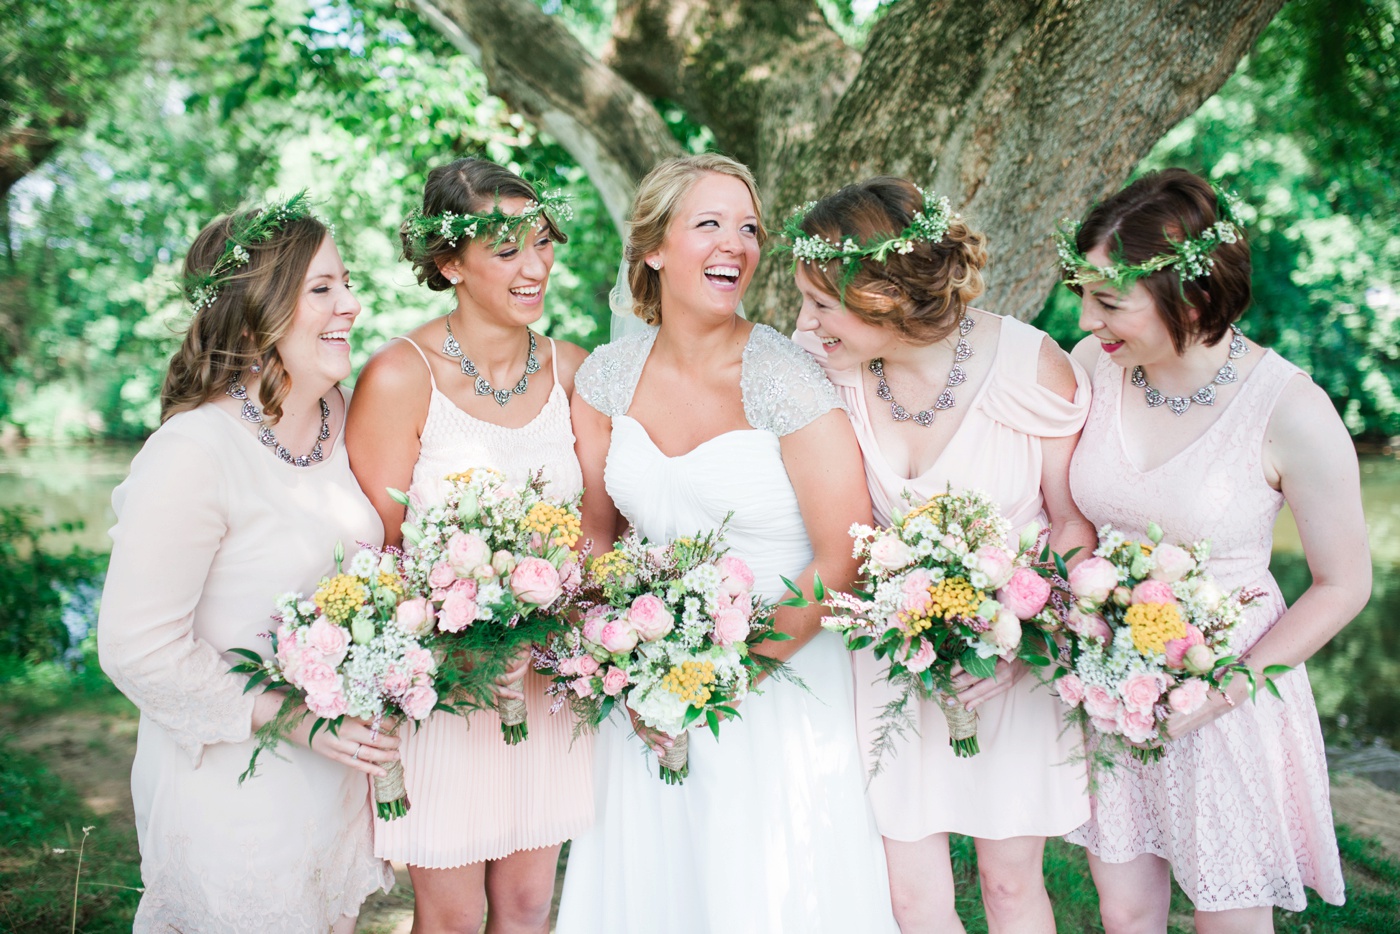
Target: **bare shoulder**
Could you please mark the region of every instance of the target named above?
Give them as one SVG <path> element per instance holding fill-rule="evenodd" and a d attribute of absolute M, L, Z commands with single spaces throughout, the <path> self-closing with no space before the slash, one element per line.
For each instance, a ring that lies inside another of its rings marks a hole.
<path fill-rule="evenodd" d="M 588 352 L 576 344 L 558 339 L 553 339 L 553 346 L 559 380 L 567 392 L 572 394 L 575 374 L 579 368 L 588 357 Z"/>
<path fill-rule="evenodd" d="M 1072 358 L 1081 365 L 1087 372 L 1092 373 L 1102 352 L 1100 341 L 1091 335 L 1080 340 L 1076 345 L 1071 353 Z"/>
<path fill-rule="evenodd" d="M 355 384 L 355 397 L 363 399 L 367 395 L 375 397 L 393 397 L 400 401 L 427 395 L 431 387 L 431 380 L 427 364 L 414 346 L 403 340 L 390 340 L 373 354 L 361 370 Z"/>
<path fill-rule="evenodd" d="M 1357 460 L 1351 436 L 1324 390 L 1302 374 L 1296 374 L 1284 387 L 1271 413 L 1265 437 L 1265 454 L 1270 473 L 1282 478 L 1308 479 L 1323 482 L 1332 477 L 1357 472 Z"/>
<path fill-rule="evenodd" d="M 1037 373 L 1037 381 L 1040 385 L 1069 400 L 1073 400 L 1077 389 L 1077 379 L 1069 357 L 1049 335 L 1044 335 L 1040 344 Z"/>

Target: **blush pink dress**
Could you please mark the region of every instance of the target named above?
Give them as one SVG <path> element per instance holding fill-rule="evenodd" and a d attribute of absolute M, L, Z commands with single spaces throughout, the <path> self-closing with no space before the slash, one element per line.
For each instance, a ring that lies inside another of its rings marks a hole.
<path fill-rule="evenodd" d="M 279 461 L 234 414 L 209 403 L 171 417 L 150 437 L 132 462 L 129 477 L 114 491 L 113 547 L 97 629 L 101 667 L 141 712 L 131 783 L 144 887 L 133 931 L 238 934 L 251 930 L 284 934 L 325 931 L 344 915 L 355 915 L 367 895 L 394 882 L 389 865 L 375 858 L 367 776 L 299 745 L 285 744 L 259 758 L 257 775 L 239 784 L 254 749 L 251 720 L 255 693 L 244 693 L 246 676 L 231 673 L 233 647 L 270 653 L 270 617 L 276 597 L 291 591 L 310 596 L 321 577 L 333 573 L 336 543 L 353 556 L 357 542 L 379 545 L 383 526 L 351 473 L 340 436 L 325 461 L 302 469 Z"/>
<path fill-rule="evenodd" d="M 1282 702 L 1263 691 L 1224 716 L 1171 743 L 1159 763 L 1145 764 L 1126 758 L 1098 779 L 1091 820 L 1067 837 L 1111 863 L 1123 863 L 1150 853 L 1170 862 L 1177 882 L 1198 910 L 1213 911 L 1269 906 L 1299 911 L 1306 907 L 1305 886 L 1315 889 L 1328 903 L 1343 903 L 1344 888 L 1331 811 L 1323 739 L 1306 672 L 1302 666 L 1276 680 Z M 1267 595 L 1248 610 L 1238 648 L 1246 652 L 1287 609 L 1269 569 L 1273 528 L 1284 497 L 1265 482 L 1262 452 L 1268 421 L 1282 390 L 1303 372 L 1269 350 L 1253 370 L 1223 401 L 1228 407 L 1203 435 L 1176 456 L 1150 471 L 1141 471 L 1126 453 L 1120 426 L 1124 370 L 1102 354 L 1094 370 L 1092 408 L 1071 467 L 1072 491 L 1082 511 L 1097 526 L 1109 523 L 1131 538 L 1145 539 L 1148 523 L 1156 521 L 1172 542 L 1212 541 L 1210 569 L 1223 589 L 1261 588 Z"/>
<path fill-rule="evenodd" d="M 950 748 L 945 718 L 934 702 L 918 702 L 911 711 L 918 733 L 897 741 L 896 751 L 884 755 L 880 773 L 871 780 L 868 791 L 882 835 L 909 843 L 936 833 L 953 832 L 986 839 L 1060 835 L 1080 825 L 1089 814 L 1086 771 L 1078 738 L 1064 728 L 1061 702 L 1031 673 L 1009 690 L 978 707 L 979 755 L 959 759 Z M 1088 377 L 1075 365 L 1078 386 L 1072 402 L 1036 382 L 1043 331 L 1003 316 L 996 348 L 989 376 L 957 405 L 966 407 L 963 420 L 937 462 L 919 477 L 904 478 L 887 463 L 872 429 L 872 420 L 890 417 L 886 405 L 871 412 L 862 385 L 864 369 L 825 369 L 845 402 L 861 448 L 877 524 L 888 525 L 894 509 L 909 510 L 905 490 L 922 499 L 944 492 L 948 487 L 979 490 L 993 497 L 1017 531 L 1033 522 L 1047 523 L 1040 487 L 1042 464 L 1041 439 L 1071 436 L 1079 430 L 1089 407 Z M 854 654 L 856 726 L 867 761 L 882 707 L 899 695 L 884 682 L 885 663 L 863 650 Z M 798 333 L 796 340 L 825 363 L 819 342 L 808 333 Z M 984 334 L 998 317 L 975 311 Z"/>
<path fill-rule="evenodd" d="M 588 828 L 593 820 L 591 736 L 574 737 L 575 722 L 566 709 L 552 715 L 544 677 L 530 671 L 524 680 L 529 737 L 513 747 L 503 740 L 496 711 L 480 711 L 465 717 L 439 712 L 403 737 L 402 752 L 411 811 L 402 819 L 375 822 L 375 853 L 385 858 L 426 868 L 445 869 L 506 857 L 514 852 L 559 844 Z M 556 361 L 550 394 L 540 413 L 526 425 L 514 429 L 483 421 L 464 412 L 436 387 L 430 366 L 431 396 L 409 494 L 413 502 L 426 505 L 443 501 L 446 475 L 476 466 L 489 466 L 504 473 L 511 483 L 523 483 L 529 474 L 543 468 L 551 494 L 570 498 L 582 490 L 582 476 L 574 450 L 568 394 L 558 380 Z M 399 338 L 411 344 L 428 363 L 421 349 L 408 338 Z"/>

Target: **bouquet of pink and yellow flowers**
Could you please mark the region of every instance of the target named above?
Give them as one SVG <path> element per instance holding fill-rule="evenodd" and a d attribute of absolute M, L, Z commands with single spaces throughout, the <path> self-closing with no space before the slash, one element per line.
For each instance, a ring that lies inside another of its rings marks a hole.
<path fill-rule="evenodd" d="M 725 554 L 722 529 L 702 536 L 678 539 L 664 546 L 651 546 L 634 534 L 620 541 L 612 551 L 589 560 L 580 605 L 585 611 L 577 627 L 554 639 L 540 666 L 554 672 L 554 693 L 569 703 L 585 727 L 596 728 L 622 703 L 649 727 L 674 737 L 675 743 L 660 760 L 659 775 L 669 784 L 680 784 L 688 773 L 688 730 L 706 725 L 718 736 L 721 715 L 738 717 L 736 706 L 750 690 L 758 673 L 783 674 L 781 663 L 750 651 L 760 641 L 789 638 L 772 630 L 772 609 L 753 597 L 754 574 L 742 560 Z"/>
<path fill-rule="evenodd" d="M 1008 546 L 1012 530 L 994 502 L 978 491 L 948 491 L 901 515 L 896 514 L 890 529 L 855 524 L 850 531 L 867 590 L 848 593 L 818 590 L 816 596 L 835 612 L 823 620 L 824 627 L 843 636 L 850 650 L 871 649 L 877 658 L 889 662 L 885 680 L 903 690 L 883 711 L 872 752 L 877 774 L 882 757 L 912 725 L 907 711 L 911 698 L 936 699 L 948 723 L 950 745 L 958 757 L 978 754 L 977 714 L 957 703 L 952 683 L 956 665 L 976 677 L 991 677 L 998 659 L 1022 658 L 1038 666 L 1050 666 L 1056 649 L 1048 634 L 1058 629 L 1059 619 L 1051 600 L 1057 573 L 1063 577 L 1063 564 L 1046 551 L 1036 558 L 1039 530 L 1027 531 L 1017 547 Z"/>
<path fill-rule="evenodd" d="M 1254 590 L 1225 593 L 1208 572 L 1209 542 L 1201 542 L 1185 547 L 1163 542 L 1163 532 L 1154 522 L 1148 529 L 1149 542 L 1132 541 L 1111 526 L 1101 528 L 1095 554 L 1078 565 L 1068 577 L 1074 603 L 1066 615 L 1068 665 L 1056 673 L 1055 684 L 1063 702 L 1100 735 L 1099 753 L 1112 752 L 1118 743 L 1141 761 L 1156 761 L 1164 752 L 1163 722 L 1173 713 L 1189 714 L 1202 706 L 1211 688 L 1222 690 L 1236 674 L 1249 678 L 1252 696 L 1257 676 L 1240 660 L 1233 639 L 1246 607 L 1263 594 Z M 1287 666 L 1271 666 L 1263 671 L 1266 689 L 1278 694 L 1271 678 L 1288 670 Z"/>
<path fill-rule="evenodd" d="M 473 668 L 486 694 L 472 699 L 483 706 L 494 702 L 499 714 L 505 742 L 515 745 L 529 736 L 525 701 L 513 698 L 495 699 L 489 685 L 519 657 L 568 627 L 566 616 L 581 579 L 580 561 L 572 550 L 581 532 L 577 498 L 569 502 L 548 496 L 542 474 L 533 475 L 523 486 L 508 485 L 500 472 L 479 468 L 447 477 L 448 491 L 443 504 L 416 512 L 404 524 L 403 567 L 409 590 L 396 611 L 401 624 L 419 633 L 434 633 L 456 664 Z M 397 501 L 409 505 L 408 496 L 391 490 Z M 519 691 L 520 679 L 510 685 Z"/>

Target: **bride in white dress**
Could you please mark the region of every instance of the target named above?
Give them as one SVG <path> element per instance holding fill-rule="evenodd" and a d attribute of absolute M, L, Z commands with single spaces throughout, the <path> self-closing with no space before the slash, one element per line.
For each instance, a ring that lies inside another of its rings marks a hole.
<path fill-rule="evenodd" d="M 764 234 L 752 178 L 742 164 L 707 154 L 663 162 L 643 181 L 633 206 L 626 256 L 637 316 L 657 327 L 598 349 L 578 371 L 573 409 L 577 448 L 585 479 L 584 533 L 605 551 L 625 521 L 654 543 L 716 529 L 729 513 L 729 552 L 748 561 L 764 598 L 781 599 L 786 575 L 810 593 L 814 570 L 835 587 L 849 586 L 856 572 L 846 529 L 871 517 L 857 445 L 835 391 L 808 356 L 776 331 L 738 318 L 735 310 L 759 259 Z M 654 751 L 671 740 L 642 728 L 645 743 L 619 715 L 603 725 L 595 747 L 596 825 L 572 844 L 557 929 L 559 934 L 811 932 L 894 932 L 883 849 L 864 791 L 864 775 L 854 729 L 850 657 L 837 637 L 820 629 L 820 607 L 781 610 L 777 627 L 794 638 L 769 644 L 806 686 L 770 679 L 741 705 L 741 719 L 724 722 L 718 742 L 705 730 L 690 733 L 689 776 L 680 787 L 659 781 Z"/>

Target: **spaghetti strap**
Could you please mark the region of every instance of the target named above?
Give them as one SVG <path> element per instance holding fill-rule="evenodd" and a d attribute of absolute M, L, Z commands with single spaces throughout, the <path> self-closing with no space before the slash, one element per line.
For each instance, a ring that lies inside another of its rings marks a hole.
<path fill-rule="evenodd" d="M 427 367 L 430 379 L 430 384 L 433 390 L 437 391 L 436 383 L 431 366 L 425 354 L 419 346 L 410 337 L 399 335 L 391 339 L 402 340 L 410 344 L 418 353 Z"/>
<path fill-rule="evenodd" d="M 557 351 L 555 342 L 553 338 L 548 338 L 551 348 L 551 366 L 553 382 L 557 385 L 559 381 L 557 373 Z"/>

